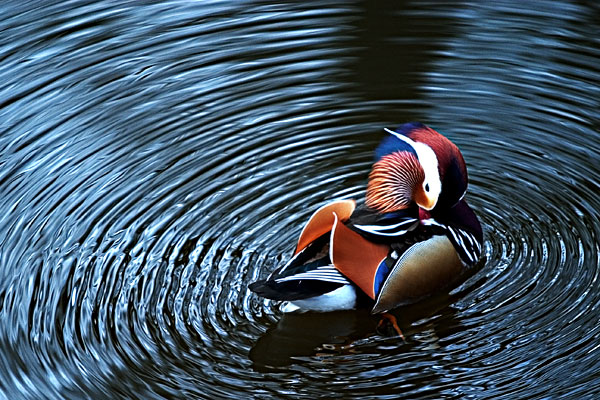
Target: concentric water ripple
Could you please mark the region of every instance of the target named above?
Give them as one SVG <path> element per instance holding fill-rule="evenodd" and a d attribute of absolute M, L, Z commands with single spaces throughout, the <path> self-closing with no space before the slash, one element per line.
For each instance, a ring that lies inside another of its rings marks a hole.
<path fill-rule="evenodd" d="M 462 2 L 454 4 L 341 2 L 131 2 L 8 2 L 0 6 L 0 283 L 0 395 L 6 399 L 77 398 L 360 398 L 593 399 L 600 395 L 599 259 L 600 253 L 600 132 L 599 8 L 580 2 Z M 322 314 L 281 315 L 278 304 L 255 297 L 246 286 L 276 268 L 290 253 L 302 225 L 315 208 L 335 198 L 362 198 L 374 148 L 383 135 L 382 127 L 417 119 L 442 131 L 461 148 L 471 172 L 468 199 L 482 221 L 486 236 L 484 259 L 463 284 L 451 291 L 395 312 L 407 341 L 377 330 L 378 319 L 364 310 Z"/>

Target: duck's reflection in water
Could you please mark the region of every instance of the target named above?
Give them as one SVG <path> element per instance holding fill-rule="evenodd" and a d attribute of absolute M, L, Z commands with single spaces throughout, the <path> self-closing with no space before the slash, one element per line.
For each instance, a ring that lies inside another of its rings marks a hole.
<path fill-rule="evenodd" d="M 288 366 L 306 359 L 318 357 L 326 363 L 328 356 L 374 353 L 401 352 L 403 348 L 417 346 L 435 347 L 440 337 L 450 335 L 460 328 L 460 322 L 456 317 L 456 309 L 451 306 L 455 296 L 443 293 L 414 304 L 397 308 L 390 313 L 395 319 L 404 336 L 400 336 L 387 320 L 382 318 L 381 314 L 371 315 L 369 307 L 356 310 L 321 313 L 287 313 L 256 342 L 250 352 L 250 357 L 256 369 L 268 369 Z"/>

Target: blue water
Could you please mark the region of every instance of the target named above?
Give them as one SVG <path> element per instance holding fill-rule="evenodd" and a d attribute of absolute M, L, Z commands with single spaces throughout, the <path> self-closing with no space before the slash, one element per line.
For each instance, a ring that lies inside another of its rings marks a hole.
<path fill-rule="evenodd" d="M 143 399 L 287 398 L 460 399 L 594 399 L 600 396 L 600 220 L 600 122 L 600 7 L 593 1 L 488 2 L 352 1 L 265 2 L 251 1 L 153 2 L 71 1 L 2 2 L 0 10 L 0 399 L 112 398 Z M 278 304 L 258 298 L 247 289 L 248 284 L 271 273 L 291 252 L 302 225 L 314 209 L 335 198 L 363 198 L 373 151 L 387 127 L 417 119 L 440 130 L 461 148 L 471 174 L 468 200 L 482 221 L 486 237 L 483 261 L 461 286 L 415 305 L 394 311 L 406 341 L 377 330 L 378 319 L 365 310 L 323 314 L 282 315 Z"/>

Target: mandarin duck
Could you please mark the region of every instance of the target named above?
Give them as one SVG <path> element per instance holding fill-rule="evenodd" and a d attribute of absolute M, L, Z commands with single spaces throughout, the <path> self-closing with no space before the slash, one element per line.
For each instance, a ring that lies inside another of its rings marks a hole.
<path fill-rule="evenodd" d="M 364 205 L 357 208 L 355 200 L 341 200 L 330 203 L 318 209 L 303 228 L 292 257 L 265 280 L 255 282 L 248 287 L 262 297 L 284 301 L 283 311 L 329 311 L 355 308 L 363 292 L 369 299 L 373 313 L 382 313 L 402 305 L 414 302 L 456 282 L 463 272 L 476 263 L 481 255 L 483 235 L 478 219 L 465 200 L 468 179 L 466 166 L 460 150 L 447 138 L 425 125 L 413 122 L 401 125 L 395 130 L 386 129 L 387 135 L 375 150 L 375 161 L 369 176 Z"/>

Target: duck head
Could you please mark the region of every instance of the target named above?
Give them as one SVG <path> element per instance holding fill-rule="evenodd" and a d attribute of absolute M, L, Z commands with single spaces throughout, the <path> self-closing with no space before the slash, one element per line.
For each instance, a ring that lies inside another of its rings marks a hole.
<path fill-rule="evenodd" d="M 395 130 L 386 129 L 390 136 L 385 137 L 375 152 L 375 162 L 370 173 L 366 199 L 366 205 L 381 212 L 391 212 L 408 208 L 415 203 L 420 207 L 429 211 L 449 208 L 455 205 L 466 193 L 468 177 L 465 162 L 457 146 L 436 131 L 420 123 L 413 123 L 402 124 Z"/>

